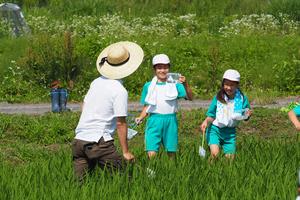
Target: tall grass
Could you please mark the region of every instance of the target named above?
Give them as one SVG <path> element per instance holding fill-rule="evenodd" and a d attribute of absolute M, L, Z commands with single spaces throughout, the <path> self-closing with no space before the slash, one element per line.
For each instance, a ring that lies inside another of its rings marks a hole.
<path fill-rule="evenodd" d="M 4 139 L 10 141 L 19 140 L 25 143 L 49 144 L 57 143 L 61 144 L 71 142 L 74 136 L 74 131 L 79 119 L 79 113 L 63 113 L 59 114 L 53 113 L 46 113 L 48 114 L 35 116 L 19 115 L 14 115 L 0 114 L 0 139 Z M 288 119 L 286 113 L 281 112 L 277 109 L 270 109 L 254 108 L 254 114 L 249 121 L 241 124 L 238 131 L 242 133 L 242 135 L 255 135 L 263 138 L 276 137 L 288 137 L 296 134 L 294 128 Z M 179 127 L 179 132 L 182 137 L 191 137 L 198 136 L 200 132 L 199 128 L 200 124 L 205 118 L 205 110 L 201 109 L 201 110 L 186 111 L 182 110 L 178 113 Z M 144 123 L 137 128 L 140 133 L 144 133 Z M 139 135 L 142 139 L 142 134 Z M 137 115 L 137 113 L 131 113 Z"/>
<path fill-rule="evenodd" d="M 232 162 L 222 158 L 213 163 L 198 156 L 197 151 L 198 144 L 195 139 L 182 141 L 176 161 L 169 161 L 164 154 L 159 158 L 151 163 L 146 158 L 145 153 L 134 147 L 133 151 L 137 157 L 137 164 L 129 166 L 124 174 L 116 174 L 110 177 L 108 173 L 100 170 L 88 177 L 82 187 L 74 180 L 71 156 L 71 151 L 64 149 L 59 150 L 55 153 L 43 154 L 35 160 L 29 163 L 13 166 L 4 162 L 0 162 L 0 184 L 1 190 L 0 199 L 125 199 L 271 199 L 293 199 L 296 195 L 296 172 L 299 165 L 299 151 L 298 140 L 265 140 L 249 137 L 238 142 L 238 152 L 236 160 Z M 148 177 L 146 171 L 148 166 L 156 172 L 155 178 Z M 133 172 L 132 177 L 128 178 L 129 172 Z"/>
<path fill-rule="evenodd" d="M 13 61 L 14 62 L 15 62 L 23 55 L 26 50 L 28 43 L 28 42 L 27 38 L 13 38 L 15 39 L 7 38 L 1 38 L 0 36 L 0 73 L 2 74 L 10 67 L 14 65 Z"/>
<path fill-rule="evenodd" d="M 67 16 L 76 14 L 83 15 L 101 15 L 109 13 L 113 14 L 116 13 L 121 13 L 126 16 L 132 17 L 133 16 L 152 16 L 158 13 L 169 13 L 177 15 L 182 15 L 188 13 L 197 13 L 198 17 L 219 16 L 229 16 L 235 14 L 242 15 L 256 13 L 271 13 L 275 15 L 280 13 L 284 13 L 292 15 L 294 19 L 300 20 L 299 5 L 299 1 L 295 0 L 229 0 L 220 1 L 216 0 L 135 0 L 126 1 L 122 0 L 111 1 L 99 0 L 88 0 L 84 1 L 76 0 L 73 1 L 69 0 L 32 0 L 28 1 L 20 0 L 12 0 L 11 2 L 18 3 L 27 12 L 30 8 L 30 12 L 34 11 L 37 14 L 51 14 L 58 18 L 64 18 Z"/>
<path fill-rule="evenodd" d="M 295 20 L 300 21 L 300 10 L 298 9 L 300 5 L 300 1 L 296 0 L 272 0 L 269 7 L 270 13 L 272 13 L 275 15 L 281 13 L 289 13 Z"/>
<path fill-rule="evenodd" d="M 135 0 L 129 1 L 119 0 L 115 1 L 91 0 L 83 1 L 41 0 L 17 1 L 24 9 L 27 20 L 32 29 L 33 36 L 30 40 L 10 38 L 0 38 L 0 74 L 8 78 L 0 82 L 1 87 L 0 96 L 0 101 L 17 102 L 29 102 L 49 101 L 49 83 L 54 79 L 63 79 L 64 88 L 70 78 L 75 84 L 70 96 L 70 100 L 81 101 L 87 90 L 90 82 L 99 75 L 95 67 L 95 60 L 103 48 L 112 43 L 122 40 L 136 41 L 145 51 L 145 61 L 135 74 L 125 79 L 125 85 L 129 91 L 130 99 L 138 100 L 143 84 L 151 79 L 153 74 L 150 62 L 153 55 L 157 53 L 167 53 L 171 59 L 172 65 L 171 70 L 181 73 L 187 77 L 196 98 L 210 98 L 218 90 L 223 72 L 230 67 L 239 70 L 242 76 L 241 86 L 243 90 L 252 92 L 261 91 L 256 93 L 264 95 L 266 90 L 279 95 L 287 91 L 289 95 L 295 95 L 299 90 L 299 39 L 299 23 L 290 18 L 297 19 L 296 9 L 297 1 L 273 0 L 227 0 L 223 1 L 211 0 L 161 1 Z M 284 14 L 277 12 L 281 8 L 276 5 L 283 5 Z M 12 65 L 19 70 L 7 70 Z M 14 66 L 10 60 L 17 60 Z M 271 95 L 266 94 L 262 99 Z M 5 74 L 1 69 L 9 72 Z M 69 44 L 64 46 L 63 41 Z M 67 31 L 69 38 L 65 37 Z"/>
<path fill-rule="evenodd" d="M 0 199 L 122 199 L 271 199 L 293 199 L 296 195 L 296 172 L 300 164 L 299 139 L 294 129 L 288 120 L 286 114 L 274 109 L 265 109 L 257 108 L 249 121 L 241 124 L 238 129 L 237 144 L 237 158 L 232 162 L 227 161 L 222 154 L 216 162 L 209 162 L 208 158 L 202 158 L 198 156 L 198 148 L 200 143 L 199 124 L 204 118 L 204 110 L 198 110 L 186 112 L 181 110 L 178 114 L 179 124 L 179 150 L 176 160 L 169 160 L 164 152 L 160 152 L 158 158 L 149 162 L 144 151 L 143 136 L 144 125 L 138 128 L 140 134 L 129 142 L 130 148 L 136 158 L 136 165 L 129 165 L 124 174 L 115 173 L 112 177 L 106 172 L 99 170 L 89 175 L 83 185 L 76 182 L 73 173 L 70 142 L 74 136 L 74 131 L 79 117 L 78 113 L 50 114 L 39 116 L 11 115 L 0 115 L 0 186 L 1 190 Z M 155 178 L 148 177 L 146 169 L 148 167 L 156 171 Z M 127 176 L 132 173 L 131 179 Z M 119 147 L 117 139 L 115 144 Z"/>
<path fill-rule="evenodd" d="M 228 38 L 203 35 L 194 35 L 185 38 L 181 37 L 175 37 L 171 38 L 167 37 L 156 38 L 154 43 L 154 38 L 150 36 L 142 38 L 128 37 L 129 40 L 137 39 L 137 42 L 143 47 L 145 54 L 145 61 L 137 71 L 131 76 L 125 79 L 124 83 L 125 87 L 129 90 L 130 98 L 135 100 L 139 98 L 143 84 L 151 79 L 153 75 L 152 68 L 150 64 L 151 58 L 155 53 L 166 53 L 170 57 L 172 64 L 171 71 L 180 73 L 186 76 L 189 83 L 194 91 L 195 97 L 210 98 L 219 88 L 221 84 L 222 73 L 229 68 L 238 69 L 242 77 L 241 88 L 246 91 L 264 91 L 260 93 L 263 97 L 265 91 L 279 91 L 295 93 L 299 90 L 297 81 L 299 78 L 297 71 L 299 70 L 298 63 L 300 58 L 298 53 L 300 41 L 298 36 L 250 36 L 244 37 L 240 36 L 236 36 Z M 0 99 L 13 102 L 20 101 L 31 101 L 38 102 L 39 100 L 46 101 L 50 100 L 49 96 L 45 95 L 50 91 L 48 87 L 53 77 L 50 73 L 51 71 L 56 73 L 63 69 L 62 65 L 65 61 L 59 48 L 55 49 L 54 46 L 62 40 L 58 36 L 53 43 L 40 43 L 37 36 L 32 42 L 30 52 L 21 57 L 14 56 L 20 60 L 17 64 L 23 72 L 19 75 L 11 73 L 3 76 L 8 76 L 10 80 L 17 79 L 29 83 L 35 90 L 28 87 L 23 88 L 22 95 L 17 96 L 12 91 L 14 84 L 3 84 Z M 76 78 L 75 87 L 70 96 L 74 100 L 81 101 L 87 90 L 90 82 L 98 76 L 94 62 L 98 54 L 109 42 L 105 40 L 99 44 L 97 42 L 98 38 L 87 38 L 78 43 L 76 55 L 79 61 L 75 63 L 82 73 Z M 9 63 L 7 56 L 0 65 L 2 69 L 7 67 L 4 63 Z M 113 38 L 111 42 L 115 42 L 118 40 Z M 278 96 L 281 94 L 277 92 Z M 30 94 L 28 98 L 25 97 Z"/>

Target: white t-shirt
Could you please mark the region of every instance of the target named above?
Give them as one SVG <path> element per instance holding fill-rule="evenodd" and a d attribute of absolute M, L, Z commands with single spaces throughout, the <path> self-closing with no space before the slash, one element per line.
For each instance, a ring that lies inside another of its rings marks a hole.
<path fill-rule="evenodd" d="M 112 80 L 101 76 L 93 81 L 90 86 L 89 90 L 86 95 L 84 99 L 84 103 L 82 113 L 79 122 L 75 131 L 76 134 L 75 139 L 84 140 L 82 141 L 98 142 L 102 136 L 106 142 L 113 139 L 113 135 L 116 128 L 116 117 L 120 117 L 127 116 L 127 110 L 128 94 L 126 90 L 123 86 L 120 80 Z"/>
<path fill-rule="evenodd" d="M 177 112 L 178 102 L 177 104 L 177 99 L 171 100 L 167 100 L 169 101 L 164 100 L 166 95 L 166 85 L 156 85 L 158 86 L 154 88 L 157 92 L 157 102 L 155 106 L 149 106 L 147 112 L 150 113 L 170 114 L 176 113 Z"/>
<path fill-rule="evenodd" d="M 172 114 L 177 112 L 178 103 L 177 99 L 171 100 L 164 100 L 167 92 L 167 89 L 166 82 L 158 82 L 160 83 L 156 83 L 156 88 L 155 86 L 156 94 L 156 104 L 154 107 L 153 105 L 149 106 L 147 112 L 150 113 L 168 114 Z M 182 98 L 186 97 L 186 92 L 184 87 L 182 83 L 178 83 L 177 82 L 176 87 L 178 93 L 178 97 L 176 98 Z M 144 85 L 141 98 L 141 104 L 146 105 L 147 105 L 147 102 L 145 102 L 145 99 L 147 95 L 150 82 L 148 82 Z"/>

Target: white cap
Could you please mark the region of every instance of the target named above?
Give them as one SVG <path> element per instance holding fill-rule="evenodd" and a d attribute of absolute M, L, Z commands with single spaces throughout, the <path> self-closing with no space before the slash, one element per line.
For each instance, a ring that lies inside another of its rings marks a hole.
<path fill-rule="evenodd" d="M 227 70 L 226 70 L 223 76 L 223 79 L 227 79 L 227 80 L 240 82 L 240 74 L 237 70 L 229 69 Z"/>
<path fill-rule="evenodd" d="M 170 60 L 168 56 L 164 54 L 158 54 L 154 56 L 152 60 L 152 64 L 153 66 L 157 64 L 170 64 Z"/>

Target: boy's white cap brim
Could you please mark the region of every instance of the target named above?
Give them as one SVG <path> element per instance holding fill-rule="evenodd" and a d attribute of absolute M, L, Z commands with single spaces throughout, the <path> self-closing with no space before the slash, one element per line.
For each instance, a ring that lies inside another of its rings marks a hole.
<path fill-rule="evenodd" d="M 223 76 L 223 79 L 227 79 L 227 80 L 240 82 L 240 74 L 237 70 L 229 69 L 230 70 L 226 70 Z"/>
<path fill-rule="evenodd" d="M 158 54 L 154 56 L 152 60 L 152 65 L 154 66 L 158 64 L 170 64 L 170 60 L 168 56 L 164 54 Z"/>

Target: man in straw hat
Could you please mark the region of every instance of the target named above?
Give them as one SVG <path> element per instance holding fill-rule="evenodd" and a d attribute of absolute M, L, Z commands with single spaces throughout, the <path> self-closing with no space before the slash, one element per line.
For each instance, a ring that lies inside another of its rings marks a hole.
<path fill-rule="evenodd" d="M 127 90 L 123 87 L 121 79 L 130 75 L 137 69 L 142 62 L 144 54 L 140 46 L 132 42 L 119 42 L 110 45 L 103 50 L 98 57 L 96 65 L 101 76 L 93 81 L 85 97 L 81 116 L 79 122 L 75 131 L 76 135 L 72 145 L 74 169 L 76 177 L 82 180 L 86 172 L 91 170 L 98 166 L 112 170 L 119 169 L 123 169 L 124 159 L 128 161 L 135 159 L 133 154 L 129 152 L 127 141 L 127 125 L 126 121 L 127 111 L 127 103 L 128 95 Z M 123 157 L 117 153 L 113 137 L 115 129 L 117 129 L 120 145 L 123 153 Z"/>

